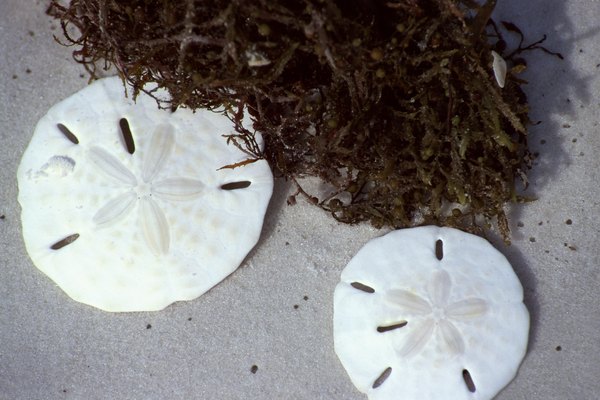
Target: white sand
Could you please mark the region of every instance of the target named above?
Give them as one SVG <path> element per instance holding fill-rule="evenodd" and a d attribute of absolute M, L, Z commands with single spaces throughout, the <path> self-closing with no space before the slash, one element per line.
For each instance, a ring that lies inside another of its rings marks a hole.
<path fill-rule="evenodd" d="M 352 385 L 332 349 L 332 294 L 342 268 L 366 241 L 383 233 L 366 226 L 343 226 L 321 211 L 300 201 L 294 208 L 284 204 L 289 188 L 286 183 L 278 180 L 260 243 L 237 272 L 196 301 L 176 304 L 159 313 L 109 314 L 74 302 L 31 264 L 22 242 L 16 182 L 16 169 L 38 119 L 55 103 L 86 85 L 83 70 L 71 60 L 70 49 L 57 46 L 50 34 L 59 33 L 58 24 L 44 14 L 46 1 L 3 0 L 0 4 L 0 138 L 0 216 L 0 271 L 0 399 L 365 399 Z M 509 248 L 497 246 L 510 259 L 525 288 L 525 300 L 532 317 L 530 349 L 516 379 L 498 396 L 499 400 L 525 399 L 538 400 L 593 399 L 600 391 L 600 353 L 597 346 L 600 327 L 600 252 L 598 248 L 600 205 L 600 128 L 599 124 L 600 62 L 599 1 L 566 2 L 562 0 L 506 0 L 497 15 L 520 25 L 530 41 L 548 33 L 547 47 L 563 53 L 564 62 L 538 51 L 528 55 L 527 90 L 532 106 L 532 119 L 543 122 L 530 130 L 532 148 L 540 153 L 529 193 L 540 198 L 536 202 L 510 209 L 514 244 Z"/>

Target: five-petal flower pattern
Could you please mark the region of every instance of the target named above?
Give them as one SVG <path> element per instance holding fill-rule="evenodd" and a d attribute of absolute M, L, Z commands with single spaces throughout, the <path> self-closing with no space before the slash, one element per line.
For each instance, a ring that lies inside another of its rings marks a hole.
<path fill-rule="evenodd" d="M 175 145 L 175 138 L 172 127 L 166 123 L 158 126 L 153 133 L 142 164 L 141 177 L 137 177 L 114 156 L 100 146 L 94 146 L 90 148 L 89 155 L 93 163 L 106 175 L 124 187 L 123 193 L 110 200 L 97 211 L 93 217 L 93 221 L 99 226 L 104 226 L 125 218 L 138 205 L 138 216 L 145 242 L 156 255 L 168 253 L 170 242 L 169 224 L 163 211 L 153 197 L 168 201 L 176 201 L 193 200 L 201 194 L 203 186 L 202 181 L 186 178 L 172 178 L 157 180 L 155 179 L 168 160 Z"/>
<path fill-rule="evenodd" d="M 401 289 L 390 289 L 385 296 L 386 302 L 393 307 L 402 310 L 403 317 L 409 315 L 422 317 L 422 321 L 407 324 L 403 346 L 396 350 L 401 357 L 410 357 L 420 352 L 425 346 L 433 335 L 439 335 L 450 354 L 463 354 L 465 345 L 460 330 L 456 327 L 455 322 L 462 322 L 482 316 L 487 311 L 487 304 L 485 300 L 478 298 L 468 298 L 448 304 L 452 285 L 449 274 L 442 269 L 434 271 L 427 285 L 428 298 L 426 299 L 409 291 Z"/>

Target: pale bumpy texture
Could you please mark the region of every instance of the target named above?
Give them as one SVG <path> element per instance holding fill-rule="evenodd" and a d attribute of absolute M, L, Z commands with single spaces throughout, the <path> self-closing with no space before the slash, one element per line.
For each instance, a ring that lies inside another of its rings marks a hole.
<path fill-rule="evenodd" d="M 160 310 L 175 301 L 194 299 L 208 290 L 236 269 L 259 239 L 264 215 L 273 189 L 273 178 L 268 164 L 263 160 L 233 169 L 220 167 L 243 161 L 249 157 L 221 136 L 234 133 L 233 124 L 226 116 L 204 110 L 193 113 L 185 108 L 172 112 L 158 109 L 155 100 L 141 93 L 134 103 L 131 94 L 126 98 L 122 81 L 114 77 L 99 80 L 51 108 L 39 122 L 18 170 L 19 199 L 22 209 L 23 234 L 27 250 L 35 265 L 53 280 L 73 299 L 109 311 L 143 311 Z"/>
<path fill-rule="evenodd" d="M 490 400 L 513 379 L 526 352 L 529 327 L 529 314 L 523 302 L 522 287 L 506 258 L 484 239 L 455 229 L 429 226 L 395 231 L 367 243 L 344 269 L 334 295 L 334 332 L 335 350 L 355 386 L 372 400 L 398 399 L 409 400 Z"/>

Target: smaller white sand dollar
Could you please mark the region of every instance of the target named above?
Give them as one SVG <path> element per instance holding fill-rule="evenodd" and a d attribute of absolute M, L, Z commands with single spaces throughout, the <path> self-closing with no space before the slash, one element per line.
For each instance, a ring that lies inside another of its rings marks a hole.
<path fill-rule="evenodd" d="M 17 174 L 24 240 L 28 252 L 35 265 L 53 280 L 73 299 L 108 311 L 146 311 L 159 310 L 176 301 L 194 299 L 208 290 L 236 269 L 258 240 L 273 186 L 273 178 L 267 162 L 262 160 L 233 169 L 221 167 L 245 161 L 249 157 L 233 145 L 228 145 L 223 135 L 235 133 L 233 124 L 226 116 L 204 110 L 179 109 L 174 112 L 159 110 L 154 99 L 141 93 L 135 103 L 130 92 L 126 98 L 121 80 L 114 77 L 99 80 L 52 107 L 38 123 L 30 143 L 24 154 Z"/>
<path fill-rule="evenodd" d="M 526 351 L 529 327 L 529 314 L 523 302 L 522 286 L 506 258 L 484 239 L 455 229 L 428 226 L 394 231 L 367 243 L 344 269 L 334 295 L 334 333 L 335 351 L 355 386 L 372 400 L 400 399 L 409 400 L 490 400 L 514 378 Z"/>

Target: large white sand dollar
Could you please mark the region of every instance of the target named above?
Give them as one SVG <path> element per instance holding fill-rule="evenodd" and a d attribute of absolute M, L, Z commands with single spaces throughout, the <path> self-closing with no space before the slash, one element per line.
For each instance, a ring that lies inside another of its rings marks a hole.
<path fill-rule="evenodd" d="M 19 199 L 22 209 L 23 234 L 27 250 L 35 265 L 53 280 L 73 299 L 109 311 L 141 311 L 160 310 L 175 301 L 195 299 L 235 270 L 258 240 L 265 212 L 272 192 L 273 178 L 267 162 L 262 160 L 233 169 L 220 167 L 244 161 L 249 157 L 233 145 L 228 145 L 222 135 L 235 133 L 232 122 L 226 116 L 204 110 L 192 111 L 183 108 L 173 112 L 158 109 L 155 100 L 141 93 L 135 102 L 125 95 L 121 81 L 114 77 L 97 81 L 51 108 L 39 122 L 18 170 Z"/>
<path fill-rule="evenodd" d="M 334 293 L 334 334 L 335 350 L 355 386 L 373 400 L 397 399 L 412 400 L 484 400 L 492 398 L 513 379 L 526 352 L 529 327 L 529 315 L 523 301 L 522 286 L 506 258 L 484 239 L 455 229 L 430 226 L 395 231 L 367 243 L 350 262 L 343 272 Z"/>

